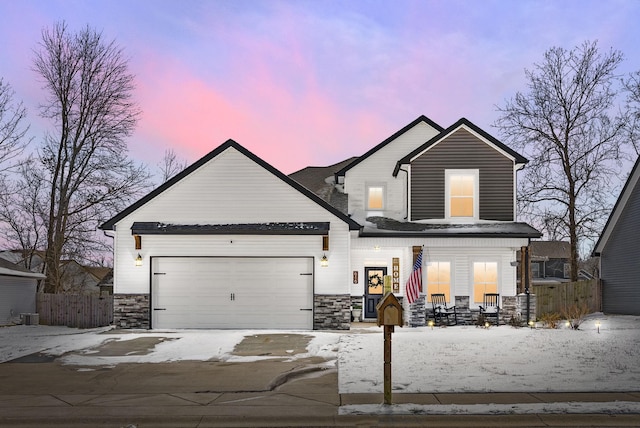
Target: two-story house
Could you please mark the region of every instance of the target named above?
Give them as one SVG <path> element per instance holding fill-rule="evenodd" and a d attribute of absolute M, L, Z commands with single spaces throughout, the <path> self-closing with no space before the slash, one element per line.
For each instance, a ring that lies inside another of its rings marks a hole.
<path fill-rule="evenodd" d="M 364 318 L 375 318 L 375 305 L 381 295 L 381 288 L 377 286 L 380 276 L 393 274 L 393 290 L 401 295 L 417 252 L 423 247 L 423 291 L 429 303 L 431 293 L 444 293 L 450 304 L 463 308 L 477 309 L 485 293 L 494 292 L 502 295 L 503 305 L 514 307 L 516 291 L 516 269 L 512 266 L 519 248 L 528 245 L 530 239 L 539 237 L 541 233 L 524 223 L 515 222 L 516 172 L 526 164 L 527 160 L 466 119 L 461 119 L 445 130 L 427 118 L 422 116 L 334 174 L 336 186 L 348 196 L 348 215 L 363 227 L 351 240 L 352 296 L 362 300 Z"/>
<path fill-rule="evenodd" d="M 468 310 L 477 309 L 485 292 L 500 292 L 503 306 L 516 310 L 516 251 L 540 233 L 527 224 L 515 222 L 515 175 L 527 160 L 464 118 L 445 130 L 422 115 L 363 155 L 325 168 L 309 167 L 288 177 L 232 140 L 228 141 L 101 226 L 114 240 L 114 322 L 121 327 L 174 328 L 349 328 L 352 304 L 364 304 L 364 318 L 374 319 L 376 302 L 382 297 L 384 276 L 390 276 L 392 291 L 402 299 L 416 254 L 423 250 L 423 294 L 444 293 L 448 301 Z"/>

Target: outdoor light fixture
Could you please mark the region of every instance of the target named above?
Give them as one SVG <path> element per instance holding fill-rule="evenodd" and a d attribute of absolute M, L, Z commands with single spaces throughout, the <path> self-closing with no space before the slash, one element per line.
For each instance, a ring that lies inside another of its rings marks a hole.
<path fill-rule="evenodd" d="M 528 324 L 529 324 L 530 328 L 533 329 L 535 324 L 533 320 L 530 320 Z"/>
<path fill-rule="evenodd" d="M 374 247 L 374 251 L 379 252 L 381 249 L 382 248 L 378 245 L 375 245 Z"/>
<path fill-rule="evenodd" d="M 142 261 L 143 261 L 142 257 L 140 253 L 139 252 L 135 260 L 135 266 L 138 266 L 136 267 L 142 266 Z"/>
<path fill-rule="evenodd" d="M 428 326 L 432 329 L 430 330 L 433 330 L 434 322 L 433 320 L 429 320 L 428 322 Z"/>
<path fill-rule="evenodd" d="M 486 328 L 484 329 L 489 329 L 490 324 L 489 322 L 485 322 L 484 327 Z"/>
<path fill-rule="evenodd" d="M 326 254 L 323 254 L 322 259 L 321 257 L 320 263 L 321 267 L 328 267 L 328 257 L 327 259 Z"/>
<path fill-rule="evenodd" d="M 595 324 L 597 328 L 597 332 L 599 335 L 600 331 L 600 322 L 598 319 L 595 323 Z"/>

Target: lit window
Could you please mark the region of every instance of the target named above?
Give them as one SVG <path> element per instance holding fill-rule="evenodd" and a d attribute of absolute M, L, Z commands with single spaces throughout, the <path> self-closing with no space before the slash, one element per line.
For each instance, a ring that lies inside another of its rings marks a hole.
<path fill-rule="evenodd" d="M 447 170 L 445 173 L 447 198 L 447 216 L 450 218 L 478 218 L 477 208 L 478 196 L 478 170 Z"/>
<path fill-rule="evenodd" d="M 384 207 L 384 186 L 369 186 L 367 196 L 367 210 L 382 210 Z"/>
<path fill-rule="evenodd" d="M 431 302 L 431 294 L 441 293 L 445 295 L 446 302 L 450 302 L 450 295 L 451 275 L 450 262 L 427 262 L 427 296 L 428 302 Z"/>
<path fill-rule="evenodd" d="M 474 262 L 473 265 L 474 291 L 474 303 L 483 303 L 484 293 L 498 293 L 498 266 L 497 262 Z"/>

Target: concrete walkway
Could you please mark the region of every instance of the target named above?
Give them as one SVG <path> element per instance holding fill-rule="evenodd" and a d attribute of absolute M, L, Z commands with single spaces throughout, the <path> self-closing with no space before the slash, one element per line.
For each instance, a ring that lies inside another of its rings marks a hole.
<path fill-rule="evenodd" d="M 296 334 L 265 340 L 248 339 L 237 347 L 236 352 L 242 355 L 271 355 L 273 359 L 253 362 L 233 363 L 216 361 L 143 364 L 123 364 L 93 368 L 64 365 L 49 356 L 36 354 L 0 365 L 0 427 L 122 427 L 127 428 L 164 427 L 311 426 L 407 426 L 576 427 L 640 427 L 640 412 L 632 414 L 610 414 L 600 411 L 593 414 L 553 414 L 549 413 L 493 415 L 489 414 L 459 415 L 460 406 L 475 404 L 512 405 L 565 402 L 612 403 L 619 401 L 640 403 L 640 393 L 571 393 L 409 394 L 394 393 L 394 404 L 443 405 L 452 410 L 450 415 L 391 414 L 393 406 L 384 410 L 382 394 L 338 394 L 338 371 L 328 368 L 320 358 L 303 359 L 292 362 L 279 358 L 294 349 L 304 351 L 304 342 Z M 149 343 L 127 341 L 129 348 L 123 348 L 123 343 L 115 342 L 97 350 L 105 355 L 125 355 L 131 352 L 143 352 Z M 366 404 L 374 405 L 377 411 L 363 414 L 344 414 L 343 409 Z"/>

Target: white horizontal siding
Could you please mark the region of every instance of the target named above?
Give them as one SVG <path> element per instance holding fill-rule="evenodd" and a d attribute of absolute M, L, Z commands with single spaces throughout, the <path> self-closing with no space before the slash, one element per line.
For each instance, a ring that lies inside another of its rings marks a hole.
<path fill-rule="evenodd" d="M 150 275 L 149 258 L 157 256 L 227 256 L 250 257 L 276 256 L 283 257 L 313 257 L 316 261 L 315 294 L 347 294 L 349 290 L 349 258 L 350 232 L 346 223 L 289 185 L 234 149 L 230 148 L 117 223 L 114 241 L 115 264 L 114 275 L 114 292 L 122 294 L 149 293 L 150 287 L 149 279 Z M 132 223 L 146 221 L 179 224 L 218 224 L 284 222 L 330 222 L 330 250 L 326 252 L 329 262 L 329 268 L 320 268 L 319 260 L 323 256 L 321 235 L 142 235 L 142 250 L 136 250 L 131 232 Z M 138 253 L 143 257 L 143 267 L 136 267 L 134 261 Z"/>
<path fill-rule="evenodd" d="M 385 183 L 387 187 L 385 216 L 402 220 L 406 215 L 406 174 L 401 172 L 395 179 L 392 174 L 398 160 L 399 160 L 436 135 L 438 131 L 425 123 L 421 122 L 349 170 L 345 176 L 345 192 L 349 195 L 348 212 L 358 217 L 366 210 L 366 183 Z"/>
<path fill-rule="evenodd" d="M 432 238 L 419 240 L 414 238 L 353 238 L 351 246 L 351 258 L 352 270 L 358 271 L 359 284 L 351 284 L 351 293 L 354 297 L 363 295 L 366 281 L 364 277 L 364 266 L 386 266 L 390 275 L 393 257 L 400 257 L 400 295 L 404 295 L 406 281 L 411 273 L 413 260 L 412 246 L 425 245 L 424 262 L 433 261 L 450 261 L 452 265 L 452 295 L 472 295 L 472 264 L 476 261 L 489 261 L 498 262 L 500 295 L 513 296 L 516 292 L 516 268 L 511 266 L 510 262 L 516 260 L 516 251 L 523 245 L 527 245 L 527 239 L 523 238 Z"/>

